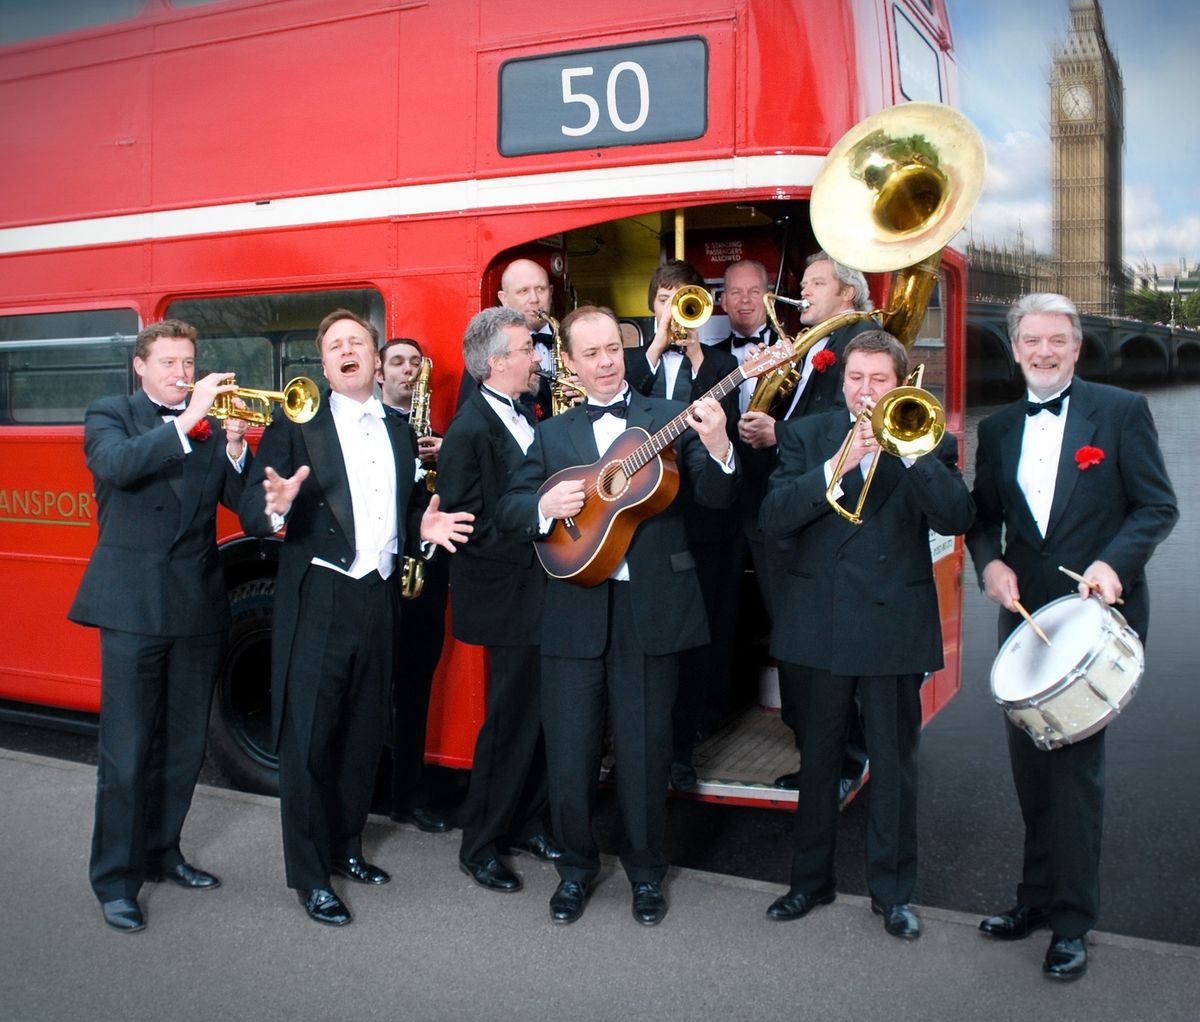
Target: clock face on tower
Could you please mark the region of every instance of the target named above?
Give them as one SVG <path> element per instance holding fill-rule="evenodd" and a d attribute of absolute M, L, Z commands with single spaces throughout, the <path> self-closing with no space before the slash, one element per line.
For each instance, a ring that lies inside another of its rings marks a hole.
<path fill-rule="evenodd" d="M 1081 85 L 1072 85 L 1063 90 L 1060 102 L 1061 109 L 1065 117 L 1070 120 L 1082 120 L 1090 117 L 1093 112 L 1093 101 L 1091 92 L 1087 86 Z"/>

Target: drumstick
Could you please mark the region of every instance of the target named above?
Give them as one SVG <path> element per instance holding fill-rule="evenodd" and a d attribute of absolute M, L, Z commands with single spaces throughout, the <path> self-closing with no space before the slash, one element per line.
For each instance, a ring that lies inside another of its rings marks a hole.
<path fill-rule="evenodd" d="M 1084 577 L 1059 564 L 1058 570 L 1077 582 L 1087 585 L 1089 589 L 1094 591 L 1099 589 L 1099 586 Z M 1119 605 L 1124 605 L 1124 600 L 1118 597 L 1115 602 Z"/>
<path fill-rule="evenodd" d="M 1019 601 L 1014 598 L 1013 604 L 1016 609 L 1039 637 L 1047 646 L 1051 646 L 1051 641 L 1043 630 Z"/>

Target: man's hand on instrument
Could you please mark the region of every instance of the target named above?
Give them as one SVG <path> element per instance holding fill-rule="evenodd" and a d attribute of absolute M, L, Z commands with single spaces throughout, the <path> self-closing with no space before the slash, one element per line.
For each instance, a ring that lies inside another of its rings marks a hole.
<path fill-rule="evenodd" d="M 705 447 L 713 457 L 722 462 L 727 461 L 731 446 L 726 430 L 726 416 L 720 404 L 710 396 L 705 396 L 694 402 L 689 409 L 687 419 L 689 426 L 698 433 Z"/>
<path fill-rule="evenodd" d="M 1016 612 L 1015 602 L 1021 598 L 1016 574 L 1003 560 L 995 559 L 986 565 L 982 574 L 985 595 L 990 599 L 1009 611 Z"/>
<path fill-rule="evenodd" d="M 225 420 L 224 426 L 227 442 L 227 452 L 230 458 L 236 461 L 240 459 L 244 448 L 244 439 L 249 423 L 243 419 L 230 417 Z M 233 401 L 235 408 L 243 410 L 246 408 L 245 402 L 234 396 Z"/>
<path fill-rule="evenodd" d="M 1083 574 L 1087 582 L 1079 583 L 1079 590 L 1081 597 L 1086 597 L 1094 591 L 1099 592 L 1105 603 L 1111 605 L 1117 603 L 1123 593 L 1123 586 L 1117 574 L 1110 565 L 1105 562 L 1097 560 L 1088 567 Z"/>
<path fill-rule="evenodd" d="M 187 406 L 177 418 L 178 427 L 186 434 L 202 419 L 208 414 L 215 399 L 219 394 L 234 393 L 238 389 L 232 373 L 213 372 L 195 381 Z"/>
<path fill-rule="evenodd" d="M 740 439 L 754 449 L 767 449 L 776 445 L 776 420 L 769 414 L 758 411 L 747 411 L 741 415 L 738 421 L 738 432 Z"/>
<path fill-rule="evenodd" d="M 429 463 L 436 464 L 443 438 L 432 436 L 427 437 L 422 437 L 418 439 L 418 452 L 419 460 L 423 463 Z"/>
<path fill-rule="evenodd" d="M 542 518 L 558 520 L 573 517 L 583 510 L 585 491 L 583 480 L 565 480 L 558 483 L 541 496 L 538 506 L 539 513 Z"/>
<path fill-rule="evenodd" d="M 420 528 L 420 540 L 435 543 L 452 553 L 456 551 L 455 543 L 465 544 L 473 530 L 474 514 L 465 511 L 455 512 L 444 512 L 440 510 L 440 496 L 434 493 L 422 516 Z"/>
<path fill-rule="evenodd" d="M 265 513 L 269 516 L 277 514 L 282 516 L 288 513 L 305 479 L 307 479 L 311 471 L 310 466 L 301 465 L 291 477 L 283 478 L 270 466 L 266 467 L 263 488 L 265 496 Z"/>

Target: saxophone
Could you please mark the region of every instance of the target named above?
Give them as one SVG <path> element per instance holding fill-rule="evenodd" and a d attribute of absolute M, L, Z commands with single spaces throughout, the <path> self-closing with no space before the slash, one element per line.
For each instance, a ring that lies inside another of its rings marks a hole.
<path fill-rule="evenodd" d="M 562 343 L 558 321 L 543 310 L 538 310 L 538 316 L 551 327 L 553 338 L 553 353 L 554 371 L 552 375 L 539 369 L 539 375 L 550 382 L 551 398 L 551 415 L 556 416 L 570 409 L 580 398 L 586 398 L 586 390 L 570 380 L 572 373 L 566 366 L 562 351 Z"/>
<path fill-rule="evenodd" d="M 430 379 L 433 359 L 423 356 L 414 385 L 409 422 L 418 439 L 432 435 L 430 416 Z M 404 556 L 401 568 L 401 594 L 403 599 L 415 599 L 420 596 L 423 589 L 426 558 L 410 556 Z M 426 469 L 425 484 L 429 492 L 434 492 L 436 484 L 436 469 Z"/>

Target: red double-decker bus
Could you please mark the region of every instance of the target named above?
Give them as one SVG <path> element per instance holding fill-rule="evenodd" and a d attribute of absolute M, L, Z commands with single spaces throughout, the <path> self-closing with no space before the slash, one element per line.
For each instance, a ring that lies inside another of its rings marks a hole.
<path fill-rule="evenodd" d="M 631 322 L 646 319 L 645 284 L 662 255 L 680 252 L 717 285 L 729 261 L 755 257 L 769 267 L 782 294 L 794 294 L 805 256 L 818 248 L 809 223 L 810 188 L 832 143 L 867 114 L 911 100 L 955 102 L 955 54 L 943 0 L 609 0 L 605 4 L 538 7 L 514 0 L 98 0 L 89 4 L 7 6 L 0 18 L 0 338 L 0 575 L 7 598 L 6 641 L 0 645 L 0 710 L 86 721 L 99 705 L 99 656 L 95 633 L 67 622 L 65 614 L 96 538 L 95 504 L 82 454 L 82 414 L 91 399 L 131 389 L 130 348 L 140 326 L 169 316 L 199 327 L 198 368 L 234 370 L 241 385 L 274 391 L 299 374 L 323 382 L 312 342 L 318 320 L 333 307 L 349 307 L 375 322 L 383 336 L 416 336 L 433 358 L 433 425 L 445 429 L 461 375 L 460 340 L 467 319 L 495 299 L 501 269 L 517 255 L 538 259 L 550 272 L 559 317 L 580 300 L 606 305 Z M 267 746 L 268 648 L 276 543 L 246 537 L 223 511 L 218 534 L 236 623 L 213 709 L 212 752 L 237 784 L 269 788 L 275 763 Z M 700 797 L 790 804 L 796 795 L 769 786 L 795 756 L 782 726 L 751 690 L 722 733 L 699 750 Z M 435 679 L 426 756 L 441 765 L 468 766 L 484 706 L 485 671 L 480 651 L 448 641 Z M 952 430 L 961 436 L 965 305 L 963 260 L 948 249 L 916 346 Z M 961 542 L 933 536 L 947 663 L 923 688 L 927 719 L 959 689 Z M 882 273 L 870 279 L 878 303 L 890 284 Z M 740 665 L 756 675 L 761 647 Z"/>

